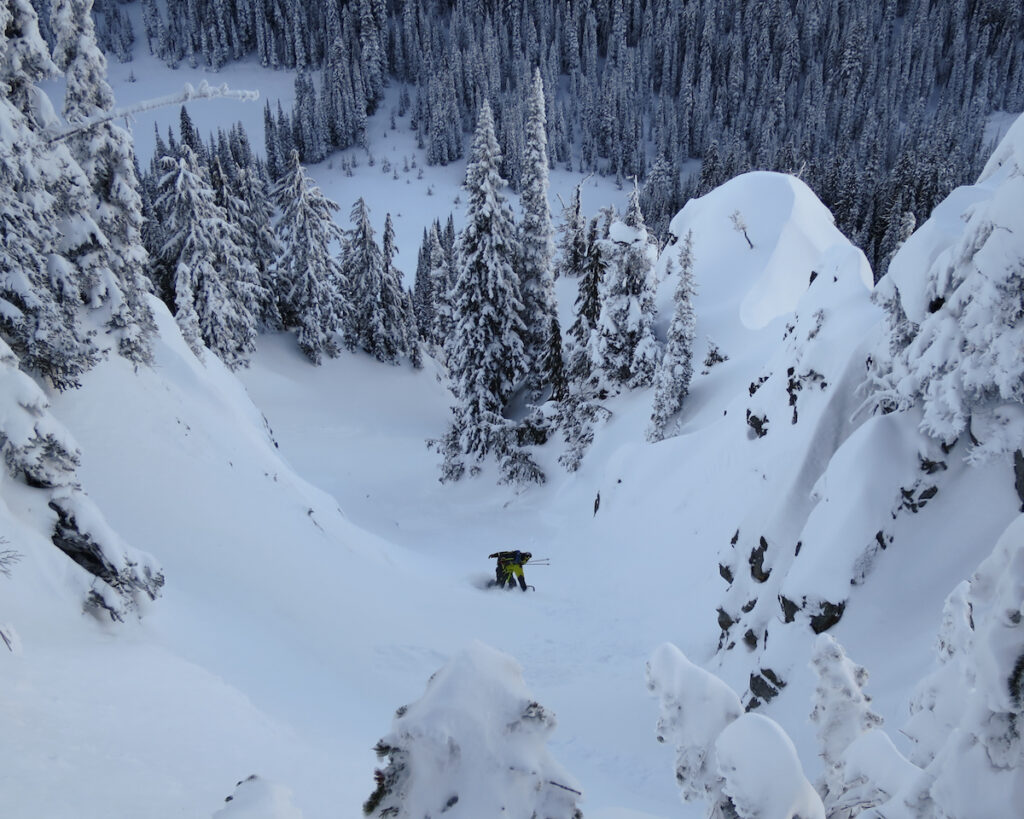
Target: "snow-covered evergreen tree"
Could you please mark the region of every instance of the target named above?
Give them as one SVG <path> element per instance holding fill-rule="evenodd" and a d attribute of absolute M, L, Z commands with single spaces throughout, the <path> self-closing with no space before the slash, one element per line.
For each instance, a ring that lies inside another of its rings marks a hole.
<path fill-rule="evenodd" d="M 320 363 L 323 355 L 336 356 L 339 351 L 337 336 L 350 314 L 347 298 L 347 288 L 343 288 L 338 261 L 331 254 L 331 242 L 344 242 L 344 234 L 333 220 L 333 213 L 338 210 L 337 204 L 326 198 L 320 190 L 309 178 L 299 160 L 298 151 L 292 150 L 288 169 L 275 188 L 275 197 L 282 214 L 276 227 L 281 249 L 276 266 L 279 286 L 278 302 L 281 318 L 286 327 L 297 327 L 299 348 L 316 364 Z"/>
<path fill-rule="evenodd" d="M 58 390 L 78 385 L 80 376 L 97 362 L 97 351 L 90 337 L 80 327 L 78 315 L 82 295 L 75 267 L 59 253 L 62 237 L 58 229 L 58 202 L 72 190 L 84 191 L 88 183 L 64 144 L 45 140 L 41 129 L 58 124 L 48 98 L 35 84 L 56 74 L 57 70 L 40 35 L 36 13 L 26 0 L 11 0 L 0 7 L 0 89 L 0 115 L 5 126 L 0 134 L 0 273 L 0 331 L 24 367 L 48 379 Z"/>
<path fill-rule="evenodd" d="M 870 699 L 862 692 L 869 676 L 864 668 L 852 662 L 831 635 L 822 632 L 817 638 L 810 663 L 818 677 L 810 719 L 816 726 L 821 756 L 825 763 L 824 780 L 820 789 L 829 816 L 838 819 L 847 819 L 881 802 L 884 797 L 872 783 L 848 770 L 845 755 L 852 744 L 865 733 L 881 725 L 884 720 L 869 707 Z"/>
<path fill-rule="evenodd" d="M 657 740 L 673 744 L 676 751 L 675 777 L 684 801 L 707 800 L 709 819 L 765 819 L 770 816 L 785 819 L 826 819 L 820 798 L 804 775 L 794 744 L 778 723 L 758 713 L 744 713 L 738 696 L 720 679 L 689 661 L 673 644 L 665 644 L 655 651 L 647 664 L 647 686 L 659 700 L 660 716 L 657 725 Z"/>
<path fill-rule="evenodd" d="M 431 296 L 430 321 L 430 339 L 435 348 L 437 354 L 446 360 L 446 353 L 455 323 L 455 314 L 452 302 L 454 279 L 448 252 L 443 245 L 436 222 L 430 229 L 427 262 L 427 275 Z"/>
<path fill-rule="evenodd" d="M 562 430 L 566 448 L 558 460 L 570 473 L 578 469 L 587 450 L 593 442 L 596 424 L 609 418 L 611 412 L 596 402 L 608 396 L 600 385 L 598 320 L 601 314 L 601 301 L 602 285 L 608 265 L 608 245 L 601 237 L 602 232 L 597 216 L 590 221 L 584 246 L 579 249 L 581 256 L 574 321 L 568 332 L 565 367 L 566 381 L 566 392 L 558 418 L 558 424 Z"/>
<path fill-rule="evenodd" d="M 1024 778 L 1024 742 L 1019 727 L 1024 714 L 1024 547 L 1024 516 L 1018 516 L 1006 529 L 993 550 L 972 575 L 947 597 L 937 647 L 937 667 L 919 684 L 911 702 L 911 717 L 904 730 L 914 744 L 910 758 L 919 768 L 895 757 L 908 771 L 901 771 L 902 788 L 888 787 L 890 799 L 878 808 L 879 815 L 902 817 L 952 819 L 998 819 L 1020 800 Z M 892 781 L 891 764 L 879 773 Z"/>
<path fill-rule="evenodd" d="M 386 221 L 385 238 L 387 254 L 377 245 L 369 218 L 369 210 L 361 197 L 353 206 L 351 213 L 353 228 L 348 231 L 340 264 L 342 277 L 348 288 L 348 299 L 351 305 L 351 321 L 345 331 L 347 342 L 384 362 L 397 363 L 400 356 L 408 354 L 410 345 L 408 318 L 406 314 L 406 296 L 401 284 L 399 271 L 395 268 L 392 260 L 394 253 L 394 234 L 389 214 Z"/>
<path fill-rule="evenodd" d="M 654 303 L 656 249 L 650 239 L 640 210 L 638 189 L 634 186 L 624 220 L 612 222 L 609 233 L 610 261 L 603 283 L 601 313 L 598 319 L 598 339 L 599 364 L 606 386 L 613 392 L 623 387 L 634 388 L 650 386 L 660 357 L 660 351 L 652 329 L 656 311 Z"/>
<path fill-rule="evenodd" d="M 582 183 L 578 183 L 569 202 L 562 210 L 562 225 L 558 240 L 558 256 L 556 261 L 555 276 L 577 277 L 582 274 L 587 247 L 587 225 L 582 213 L 581 194 Z"/>
<path fill-rule="evenodd" d="M 692 231 L 688 231 L 682 242 L 676 262 L 679 278 L 675 292 L 673 317 L 668 330 L 666 347 L 654 381 L 655 393 L 650 426 L 646 435 L 649 441 L 658 441 L 670 435 L 668 425 L 673 416 L 679 412 L 688 393 L 693 373 L 693 360 L 696 325 L 693 302 L 695 287 L 693 272 L 693 242 Z"/>
<path fill-rule="evenodd" d="M 66 205 L 94 223 L 97 230 L 86 232 L 70 251 L 78 267 L 88 269 L 83 278 L 92 286 L 84 295 L 87 304 L 108 310 L 107 326 L 116 334 L 120 354 L 137 363 L 148 363 L 152 358 L 151 338 L 156 326 L 145 296 L 149 288 L 145 275 L 149 259 L 142 242 L 142 205 L 131 137 L 125 130 L 112 122 L 101 122 L 69 138 L 69 147 L 88 178 L 92 195 Z M 56 38 L 54 53 L 56 63 L 64 72 L 66 82 L 64 116 L 72 124 L 110 112 L 115 100 L 106 79 L 106 61 L 96 44 L 89 0 L 57 0 L 51 4 L 51 26 Z"/>
<path fill-rule="evenodd" d="M 921 259 L 921 248 L 936 242 L 934 229 L 929 224 L 894 257 L 887 280 L 880 284 L 878 299 L 890 305 L 890 347 L 897 350 L 879 402 L 902 408 L 918 404 L 923 410 L 922 429 L 948 445 L 967 431 L 975 442 L 973 457 L 1003 456 L 1024 447 L 1024 361 L 1018 352 L 1024 345 L 1024 311 L 1020 295 L 1024 286 L 1024 206 L 1024 121 L 1018 119 L 993 157 L 974 190 L 978 197 L 964 213 L 965 225 L 953 241 L 943 240 L 931 259 Z"/>
<path fill-rule="evenodd" d="M 343 328 L 346 345 L 353 349 L 358 348 L 374 354 L 383 329 L 382 320 L 376 310 L 382 286 L 383 274 L 383 257 L 370 223 L 368 208 L 361 197 L 352 206 L 350 217 L 353 227 L 346 232 L 339 261 L 342 281 L 346 289 L 345 297 L 352 309 Z"/>
<path fill-rule="evenodd" d="M 419 333 L 411 289 L 404 288 L 402 272 L 395 265 L 394 258 L 399 252 L 395 240 L 395 232 L 391 213 L 386 213 L 382 240 L 382 249 L 384 272 L 384 287 L 387 294 L 382 300 L 388 305 L 387 311 L 391 316 L 392 337 L 397 354 L 408 356 L 414 368 L 419 369 L 423 364 L 419 341 Z"/>
<path fill-rule="evenodd" d="M 178 159 L 165 158 L 158 205 L 165 218 L 166 239 L 161 252 L 162 263 L 172 272 L 175 316 L 184 337 L 200 359 L 204 344 L 230 367 L 246 366 L 255 346 L 257 317 L 251 312 L 258 304 L 250 286 L 256 277 L 253 266 L 238 245 L 240 234 L 217 204 L 208 178 L 188 144 L 182 142 Z"/>
<path fill-rule="evenodd" d="M 568 332 L 568 356 L 567 373 L 569 381 L 575 391 L 582 394 L 591 392 L 597 367 L 598 321 L 601 314 L 601 295 L 608 264 L 608 247 L 601 239 L 598 221 L 595 216 L 590 222 L 582 253 L 578 293 L 574 306 L 575 318 Z"/>
<path fill-rule="evenodd" d="M 522 290 L 525 352 L 527 371 L 527 385 L 531 399 L 538 400 L 544 387 L 563 380 L 562 372 L 553 371 L 561 362 L 561 355 L 553 356 L 551 342 L 553 323 L 557 321 L 552 260 L 554 252 L 553 233 L 548 195 L 548 161 L 544 88 L 539 68 L 535 72 L 527 100 L 525 130 L 526 141 L 521 169 L 521 201 L 523 216 L 519 226 L 519 245 L 520 251 L 518 269 Z"/>
<path fill-rule="evenodd" d="M 514 424 L 502 414 L 525 371 L 520 283 L 514 265 L 518 253 L 513 216 L 501 190 L 505 183 L 498 171 L 501 159 L 489 104 L 483 104 L 464 183 L 468 194 L 466 224 L 457 241 L 455 281 L 452 296 L 455 314 L 455 325 L 449 347 L 449 368 L 452 390 L 456 401 L 453 422 L 440 447 L 444 455 L 443 477 L 448 480 L 459 479 L 465 468 L 463 459 L 468 456 L 478 461 L 490 454 L 498 457 L 506 480 L 543 480 L 542 474 L 519 447 Z"/>
<path fill-rule="evenodd" d="M 398 710 L 390 733 L 378 742 L 375 751 L 388 764 L 375 772 L 376 787 L 362 808 L 366 816 L 398 819 L 442 815 L 458 819 L 474 819 L 485 816 L 547 817 L 551 819 L 583 819 L 576 802 L 582 795 L 578 785 L 550 755 L 545 745 L 556 724 L 553 715 L 533 700 L 522 679 L 522 672 L 514 659 L 478 642 L 459 654 L 432 675 L 422 698 Z"/>
<path fill-rule="evenodd" d="M 719 773 L 715 741 L 724 729 L 744 712 L 738 696 L 723 682 L 712 674 L 695 665 L 674 645 L 667 643 L 657 649 L 647 662 L 646 675 L 648 689 L 658 698 L 660 711 L 656 736 L 659 742 L 671 744 L 676 751 L 675 776 L 684 801 L 707 801 L 710 806 L 709 817 L 728 817 L 728 798 L 722 791 L 722 778 Z"/>
<path fill-rule="evenodd" d="M 276 276 L 274 266 L 280 251 L 277 239 L 271 225 L 271 210 L 265 183 L 256 167 L 252 164 L 238 165 L 230 155 L 223 159 L 219 156 L 214 158 L 214 167 L 218 169 L 214 176 L 215 201 L 223 208 L 228 222 L 236 228 L 238 246 L 240 253 L 237 275 L 229 278 L 228 284 L 234 298 L 242 302 L 250 314 L 256 318 L 258 326 L 269 328 L 280 328 L 281 322 L 276 301 Z"/>

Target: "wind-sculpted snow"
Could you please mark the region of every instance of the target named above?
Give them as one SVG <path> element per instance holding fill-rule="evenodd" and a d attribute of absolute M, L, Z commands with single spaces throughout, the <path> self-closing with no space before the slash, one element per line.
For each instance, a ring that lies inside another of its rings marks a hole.
<path fill-rule="evenodd" d="M 739 318 L 743 326 L 754 331 L 765 327 L 775 319 L 792 314 L 804 294 L 822 254 L 834 246 L 850 247 L 849 241 L 836 229 L 831 213 L 805 184 L 795 177 L 777 173 L 757 172 L 738 176 L 701 198 L 689 202 L 671 222 L 670 232 L 680 238 L 689 230 L 694 231 L 697 266 L 700 286 L 700 302 L 721 307 L 739 300 Z M 856 270 L 868 290 L 873 279 L 865 259 Z"/>
<path fill-rule="evenodd" d="M 715 339 L 728 360 L 708 367 L 695 379 L 682 414 L 681 430 L 713 436 L 707 455 L 746 464 L 753 480 L 734 469 L 735 487 L 719 486 L 734 526 L 719 543 L 719 571 L 728 586 L 718 611 L 722 648 L 747 647 L 735 661 L 750 674 L 747 703 L 755 705 L 775 697 L 787 681 L 792 660 L 782 646 L 774 656 L 764 654 L 770 633 L 797 619 L 821 632 L 840 620 L 859 551 L 838 571 L 840 589 L 816 581 L 829 558 L 811 558 L 813 581 L 791 600 L 781 597 L 789 573 L 826 546 L 804 542 L 800 532 L 815 506 L 814 490 L 837 450 L 866 417 L 855 413 L 864 398 L 857 393 L 866 375 L 865 363 L 882 314 L 870 301 L 871 273 L 863 254 L 835 229 L 830 213 L 799 180 L 777 174 L 754 173 L 736 178 L 702 199 L 691 202 L 672 222 L 673 232 L 693 232 L 694 269 L 697 281 L 697 335 Z M 674 247 L 663 254 L 659 268 L 672 279 Z"/>
<path fill-rule="evenodd" d="M 873 388 L 889 354 L 883 298 L 871 300 L 871 274 L 863 255 L 833 228 L 829 214 L 798 181 L 771 174 L 747 174 L 690 203 L 671 223 L 677 236 L 692 229 L 698 338 L 713 339 L 727 360 L 704 368 L 694 379 L 678 425 L 681 435 L 671 443 L 682 462 L 735 464 L 715 492 L 685 479 L 681 494 L 695 505 L 719 509 L 717 519 L 697 523 L 698 541 L 716 538 L 724 590 L 718 610 L 720 663 L 749 708 L 765 705 L 795 680 L 816 633 L 831 631 L 849 617 L 878 619 L 899 634 L 921 619 L 904 605 L 906 584 L 934 608 L 941 604 L 941 577 L 965 576 L 976 559 L 964 514 L 973 507 L 987 510 L 970 523 L 979 543 L 991 543 L 1015 511 L 1013 481 L 1005 457 L 985 467 L 965 463 L 971 452 L 968 440 L 945 446 L 918 431 L 927 408 L 908 404 L 903 412 L 872 417 Z M 972 226 L 938 209 L 940 228 L 927 224 L 893 263 L 893 276 L 907 281 L 907 316 L 920 307 L 923 278 L 911 279 L 907 259 L 933 259 L 949 228 L 970 232 Z M 968 212 L 998 225 L 1014 218 L 1008 192 L 1017 183 L 1016 152 L 1004 146 L 1002 163 L 987 171 L 988 185 L 1002 184 L 1001 194 Z M 675 248 L 669 247 L 659 263 L 659 273 L 672 282 Z M 1010 410 L 1004 408 L 985 428 L 1013 429 Z M 961 191 L 953 195 L 953 205 L 980 199 Z M 997 364 L 981 362 L 974 372 L 999 372 Z M 960 257 L 977 243 L 959 238 Z M 984 328 L 983 316 L 975 310 L 972 327 Z M 1001 230 L 982 237 L 995 243 Z M 942 350 L 936 328 L 934 350 Z M 1006 142 L 1020 141 L 1013 129 Z"/>

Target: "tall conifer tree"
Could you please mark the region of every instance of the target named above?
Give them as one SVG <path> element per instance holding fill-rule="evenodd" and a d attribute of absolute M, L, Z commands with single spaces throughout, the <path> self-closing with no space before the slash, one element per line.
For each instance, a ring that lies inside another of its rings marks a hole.
<path fill-rule="evenodd" d="M 326 198 L 317 186 L 310 180 L 300 162 L 297 151 L 293 150 L 287 172 L 278 183 L 275 194 L 281 213 L 277 228 L 281 249 L 277 264 L 279 310 L 285 326 L 298 327 L 298 341 L 300 348 L 314 364 L 320 364 L 324 353 L 332 357 L 338 354 L 337 334 L 350 314 L 347 298 L 347 288 L 343 286 L 339 264 L 330 251 L 331 242 L 344 240 L 343 233 L 333 220 L 333 213 L 338 210 L 337 204 Z"/>
<path fill-rule="evenodd" d="M 693 272 L 693 242 L 692 231 L 688 231 L 684 238 L 678 257 L 678 268 L 679 278 L 675 292 L 675 303 L 673 316 L 668 332 L 666 348 L 655 378 L 655 394 L 650 425 L 647 435 L 649 441 L 656 441 L 667 437 L 669 420 L 681 409 L 688 393 L 693 371 L 693 359 L 696 325 L 693 302 L 695 287 Z"/>
<path fill-rule="evenodd" d="M 654 295 L 655 284 L 653 269 L 657 254 L 649 236 L 640 210 L 638 189 L 634 186 L 624 220 L 612 223 L 609 241 L 611 260 L 602 293 L 602 308 L 598 323 L 600 365 L 607 385 L 613 392 L 623 386 L 633 388 L 650 386 L 660 356 L 653 330 L 655 314 Z"/>
<path fill-rule="evenodd" d="M 0 134 L 0 271 L 0 331 L 23 366 L 47 378 L 58 390 L 79 385 L 79 377 L 97 362 L 97 351 L 90 337 L 82 331 L 77 317 L 82 295 L 75 267 L 59 253 L 63 239 L 57 224 L 59 214 L 56 204 L 75 192 L 80 196 L 87 192 L 88 182 L 63 143 L 44 140 L 39 130 L 47 124 L 45 107 L 37 104 L 42 94 L 35 84 L 58 73 L 40 34 L 36 14 L 28 0 L 11 0 L 0 5 L 0 115 L 6 126 Z"/>
<path fill-rule="evenodd" d="M 229 280 L 242 288 L 251 275 L 244 253 L 239 247 L 240 233 L 228 220 L 224 209 L 218 206 L 207 175 L 198 165 L 195 154 L 187 143 L 182 143 L 178 160 L 164 158 L 165 176 L 161 179 L 159 205 L 162 213 L 166 215 L 166 240 L 162 251 L 163 263 L 173 274 L 175 316 L 186 342 L 201 359 L 204 343 L 231 368 L 246 366 L 255 347 L 256 319 L 250 308 L 251 298 L 240 298 L 240 291 L 233 292 Z"/>
<path fill-rule="evenodd" d="M 522 165 L 522 185 L 521 200 L 523 215 L 519 228 L 519 272 L 522 289 L 525 351 L 528 371 L 527 380 L 531 398 L 537 401 L 543 387 L 563 380 L 563 373 L 552 371 L 561 366 L 561 355 L 552 356 L 551 337 L 553 325 L 557 321 L 553 271 L 553 230 L 548 199 L 548 162 L 544 90 L 540 70 L 536 69 L 528 97 L 525 133 L 526 142 Z"/>
<path fill-rule="evenodd" d="M 466 456 L 479 461 L 491 453 L 510 466 L 518 454 L 514 425 L 502 415 L 525 370 L 520 284 L 514 266 L 517 253 L 513 215 L 501 191 L 505 183 L 498 171 L 501 160 L 490 105 L 485 101 L 481 108 L 466 179 L 468 198 L 465 228 L 457 239 L 455 282 L 453 292 L 456 322 L 450 346 L 449 367 L 452 389 L 456 402 L 452 426 L 440 446 L 444 455 L 443 480 L 458 479 L 464 473 Z"/>
<path fill-rule="evenodd" d="M 72 250 L 77 265 L 88 270 L 83 277 L 91 287 L 83 296 L 94 307 L 102 306 L 110 313 L 105 323 L 117 336 L 119 353 L 138 363 L 148 363 L 152 358 L 151 338 L 156 325 L 145 296 L 148 286 L 144 275 L 149 259 L 142 242 L 142 203 L 130 134 L 112 122 L 102 122 L 69 138 L 69 147 L 83 169 L 92 191 L 85 199 L 65 203 L 81 219 L 92 221 L 97 230 L 89 233 Z M 91 12 L 91 0 L 55 0 L 51 7 L 51 26 L 57 39 L 54 54 L 57 65 L 64 70 L 66 82 L 64 116 L 72 124 L 110 112 L 115 102 L 106 78 L 106 60 L 96 44 Z"/>

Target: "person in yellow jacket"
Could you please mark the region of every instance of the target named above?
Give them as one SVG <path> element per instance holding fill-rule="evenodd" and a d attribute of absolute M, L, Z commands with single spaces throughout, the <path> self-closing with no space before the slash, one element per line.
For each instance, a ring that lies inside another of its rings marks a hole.
<path fill-rule="evenodd" d="M 529 552 L 524 552 L 517 550 L 495 552 L 488 557 L 497 559 L 496 574 L 496 584 L 503 589 L 507 585 L 513 588 L 517 580 L 523 592 L 527 591 L 528 585 L 525 580 L 523 566 L 533 555 Z"/>

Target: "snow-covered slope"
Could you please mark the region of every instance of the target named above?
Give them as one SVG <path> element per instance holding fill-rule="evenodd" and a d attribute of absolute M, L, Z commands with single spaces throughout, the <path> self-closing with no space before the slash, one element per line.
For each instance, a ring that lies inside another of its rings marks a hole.
<path fill-rule="evenodd" d="M 373 788 L 374 744 L 389 731 L 395 707 L 420 698 L 429 676 L 478 640 L 514 656 L 523 669 L 511 688 L 520 699 L 527 689 L 559 721 L 549 749 L 585 792 L 580 804 L 588 818 L 643 819 L 704 813 L 701 805 L 679 806 L 669 753 L 654 740 L 659 708 L 644 686 L 643 667 L 655 648 L 670 640 L 788 732 L 809 780 L 822 772 L 810 712 L 815 629 L 825 626 L 872 675 L 870 691 L 896 745 L 914 684 L 928 672 L 945 597 L 988 553 L 1019 507 L 1008 458 L 969 467 L 965 441 L 946 452 L 919 433 L 920 409 L 873 417 L 863 408 L 867 360 L 884 346 L 882 310 L 873 303 L 864 257 L 837 232 L 827 211 L 798 179 L 750 173 L 689 204 L 672 223 L 677 237 L 693 230 L 700 358 L 711 341 L 727 359 L 698 367 L 676 437 L 651 446 L 643 437 L 652 404 L 649 391 L 621 395 L 578 472 L 560 473 L 554 446 L 541 453 L 549 484 L 517 492 L 482 478 L 444 487 L 426 439 L 444 432 L 450 398 L 433 365 L 415 373 L 350 354 L 312 368 L 286 334 L 263 337 L 253 366 L 238 379 L 212 358 L 197 362 L 161 305 L 155 367 L 136 371 L 114 356 L 85 377 L 82 389 L 50 397 L 53 414 L 81 447 L 80 481 L 114 530 L 164 568 L 167 584 L 142 621 L 116 626 L 82 614 L 80 590 L 65 576 L 73 570 L 31 522 L 29 497 L 3 483 L 2 535 L 27 558 L 0 580 L 0 618 L 21 636 L 16 652 L 0 649 L 0 816 L 27 817 L 248 816 L 302 817 L 355 816 Z M 328 194 L 344 203 L 368 189 L 381 199 L 374 218 L 404 195 L 407 270 L 422 223 L 455 206 L 457 169 L 438 170 L 432 200 L 415 180 L 396 181 L 365 165 L 353 182 L 326 164 L 317 170 Z M 526 567 L 532 593 L 486 591 L 490 552 L 511 546 L 552 558 L 550 568 Z M 910 272 L 910 257 L 935 259 L 962 221 L 938 212 L 893 266 Z M 673 245 L 659 261 L 661 330 L 667 322 L 676 278 Z M 623 194 L 588 182 L 594 208 Z M 575 295 L 573 281 L 557 283 L 563 315 Z M 766 727 L 746 719 L 742 739 Z"/>

